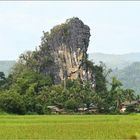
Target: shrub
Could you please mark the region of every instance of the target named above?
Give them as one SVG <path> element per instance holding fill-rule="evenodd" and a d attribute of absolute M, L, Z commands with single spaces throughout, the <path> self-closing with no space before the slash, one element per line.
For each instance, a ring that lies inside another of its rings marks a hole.
<path fill-rule="evenodd" d="M 1 94 L 0 95 L 0 108 L 4 111 L 8 113 L 23 114 L 25 114 L 26 110 L 25 112 L 25 105 L 22 98 L 19 94 L 15 93 L 3 93 Z"/>
<path fill-rule="evenodd" d="M 68 109 L 72 110 L 77 111 L 78 107 L 78 102 L 77 104 L 76 100 L 72 99 L 70 99 L 66 101 L 65 104 L 65 108 Z"/>
<path fill-rule="evenodd" d="M 126 108 L 126 112 L 132 113 L 130 112 L 136 112 L 136 108 L 135 105 L 130 105 Z"/>

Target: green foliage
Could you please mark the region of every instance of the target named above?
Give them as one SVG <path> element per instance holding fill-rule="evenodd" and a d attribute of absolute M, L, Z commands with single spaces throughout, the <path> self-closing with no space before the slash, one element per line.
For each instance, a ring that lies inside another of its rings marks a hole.
<path fill-rule="evenodd" d="M 52 79 L 50 75 L 43 74 L 42 70 L 46 67 L 51 66 L 54 60 L 48 55 L 44 57 L 43 53 L 48 51 L 47 39 L 42 38 L 42 43 L 40 47 L 40 51 L 28 52 L 21 55 L 20 59 L 13 68 L 11 73 L 6 79 L 3 73 L 0 73 L 0 82 L 5 82 L 2 84 L 0 83 L 0 87 L 4 87 L 1 91 L 0 98 L 0 108 L 4 111 L 9 113 L 24 114 L 47 114 L 51 113 L 47 106 L 55 106 L 62 110 L 67 111 L 77 112 L 78 108 L 82 108 L 86 107 L 88 111 L 93 107 L 97 108 L 96 112 L 101 113 L 119 113 L 120 107 L 121 109 L 121 105 L 125 100 L 130 102 L 136 99 L 139 100 L 134 95 L 134 91 L 130 89 L 123 89 L 122 84 L 118 79 L 114 77 L 112 78 L 111 89 L 108 91 L 106 87 L 106 76 L 109 74 L 110 70 L 107 70 L 105 65 L 101 62 L 99 66 L 95 65 L 90 61 L 86 57 L 84 62 L 86 65 L 86 70 L 92 72 L 94 81 L 95 83 L 95 87 L 92 87 L 92 84 L 89 82 L 83 82 L 79 79 L 75 80 L 67 80 L 63 83 L 59 85 L 53 85 Z M 44 33 L 44 37 L 48 36 L 50 34 Z"/>
<path fill-rule="evenodd" d="M 25 109 L 25 105 L 22 98 L 19 94 L 15 93 L 2 93 L 4 94 L 0 94 L 0 108 L 4 111 L 8 113 L 24 114 L 25 114 L 26 110 Z"/>
<path fill-rule="evenodd" d="M 56 25 L 58 26 L 53 27 L 52 31 L 51 29 L 50 37 L 54 36 L 56 34 L 61 32 L 64 38 L 65 37 L 68 35 L 68 30 L 69 26 L 66 22 L 66 24 Z"/>
<path fill-rule="evenodd" d="M 112 82 L 111 86 L 112 84 L 111 91 L 115 91 L 116 90 L 122 86 L 122 84 L 118 79 L 117 81 L 116 77 L 114 77 L 112 78 Z"/>
<path fill-rule="evenodd" d="M 78 107 L 79 104 L 77 103 L 75 99 L 72 98 L 72 99 L 67 100 L 65 103 L 66 110 L 67 109 L 77 111 Z"/>
<path fill-rule="evenodd" d="M 134 94 L 135 93 L 134 90 L 130 89 L 126 89 L 125 92 L 126 98 L 131 104 L 131 101 L 135 100 L 136 98 Z"/>
<path fill-rule="evenodd" d="M 0 80 L 5 80 L 5 76 L 4 72 L 0 72 Z"/>
<path fill-rule="evenodd" d="M 6 82 L 6 78 L 4 72 L 0 72 L 0 90 L 2 90 L 5 86 Z"/>
<path fill-rule="evenodd" d="M 128 107 L 127 105 L 126 112 L 131 113 L 136 112 L 136 106 L 134 105 L 129 105 Z"/>
<path fill-rule="evenodd" d="M 36 104 L 35 100 L 35 96 L 31 95 L 33 94 L 28 93 L 24 95 L 22 95 L 24 103 L 25 103 L 26 111 L 27 114 L 31 114 L 32 111 L 32 113 L 37 111 L 35 111 L 35 104 Z"/>
<path fill-rule="evenodd" d="M 19 75 L 14 79 L 14 83 L 13 86 L 17 91 L 18 93 L 23 94 L 29 93 L 36 94 L 45 86 L 50 86 L 52 85 L 52 81 L 50 77 L 46 75 L 40 74 L 31 70 L 27 69 L 24 70 L 24 71 L 19 74 L 21 75 Z"/>
<path fill-rule="evenodd" d="M 106 70 L 106 66 L 104 65 L 102 64 L 104 63 L 100 63 L 100 65 L 94 65 L 92 61 L 87 60 L 87 59 L 86 57 L 85 63 L 87 67 L 88 70 L 89 68 L 90 72 L 91 70 L 94 76 L 95 80 L 96 87 L 95 88 L 95 89 L 97 93 L 100 93 L 105 92 L 103 93 L 107 92 L 107 91 L 106 82 L 107 84 L 106 77 L 106 73 L 104 76 L 104 71 Z"/>
<path fill-rule="evenodd" d="M 104 75 L 103 74 L 103 67 L 95 65 L 93 69 L 93 70 L 95 74 L 96 87 L 94 88 L 96 88 L 96 92 L 100 93 L 105 92 L 107 91 L 106 84 L 106 80 Z"/>
<path fill-rule="evenodd" d="M 99 113 L 109 113 L 118 112 L 122 103 L 125 101 L 131 102 L 132 100 L 136 99 L 134 95 L 134 91 L 130 89 L 122 89 L 122 83 L 114 77 L 112 79 L 111 87 L 110 91 L 107 91 L 106 86 L 106 80 L 104 74 L 104 69 L 101 65 L 97 66 L 89 62 L 88 66 L 94 70 L 96 83 L 96 88 L 94 89 L 88 81 L 83 83 L 79 80 L 66 80 L 66 84 L 62 83 L 61 85 L 53 85 L 50 76 L 45 75 L 34 71 L 26 66 L 24 67 L 24 63 L 19 63 L 13 70 L 12 74 L 6 79 L 8 81 L 8 87 L 9 91 L 5 93 L 1 93 L 0 100 L 1 101 L 0 108 L 9 113 L 25 114 L 49 114 L 50 112 L 46 106 L 55 106 L 63 110 L 77 112 L 79 107 L 86 107 L 89 109 L 91 105 L 94 105 Z M 10 104 L 7 103 L 10 102 Z"/>

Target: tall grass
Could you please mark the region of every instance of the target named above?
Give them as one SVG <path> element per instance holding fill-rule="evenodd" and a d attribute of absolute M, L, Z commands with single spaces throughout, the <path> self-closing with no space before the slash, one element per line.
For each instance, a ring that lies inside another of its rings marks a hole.
<path fill-rule="evenodd" d="M 36 115 L 32 116 L 27 115 L 27 116 L 5 115 L 0 115 L 0 139 L 58 139 L 56 140 L 63 139 L 116 139 L 138 139 L 140 135 L 140 115 L 54 115 L 40 116 Z"/>

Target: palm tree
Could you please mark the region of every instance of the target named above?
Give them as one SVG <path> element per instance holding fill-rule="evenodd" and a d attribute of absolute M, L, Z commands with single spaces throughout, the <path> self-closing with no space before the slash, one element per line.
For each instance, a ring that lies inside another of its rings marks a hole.
<path fill-rule="evenodd" d="M 140 101 L 140 95 L 137 95 L 136 98 L 137 101 Z"/>
<path fill-rule="evenodd" d="M 135 93 L 133 89 L 126 89 L 125 92 L 126 96 L 126 100 L 130 102 L 131 103 L 135 98 L 134 92 Z"/>
<path fill-rule="evenodd" d="M 116 104 L 116 108 L 115 106 L 116 110 L 119 110 L 121 106 L 122 102 L 124 102 L 124 90 L 120 88 L 116 90 L 114 97 Z"/>
<path fill-rule="evenodd" d="M 119 80 L 116 79 L 116 77 L 113 77 L 112 80 L 112 85 L 111 83 L 112 86 L 110 92 L 110 99 L 113 101 L 111 103 L 114 107 L 117 112 L 119 110 L 121 105 L 124 100 L 124 90 L 121 88 L 122 84 Z"/>
<path fill-rule="evenodd" d="M 112 85 L 111 90 L 112 91 L 113 91 L 121 87 L 122 85 L 122 83 L 118 80 L 117 80 L 115 76 L 114 78 L 113 76 L 112 81 L 111 87 Z"/>

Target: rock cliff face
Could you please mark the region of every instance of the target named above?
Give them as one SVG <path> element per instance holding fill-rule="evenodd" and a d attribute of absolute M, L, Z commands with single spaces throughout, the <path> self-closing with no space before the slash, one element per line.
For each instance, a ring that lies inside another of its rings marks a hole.
<path fill-rule="evenodd" d="M 81 79 L 81 81 L 86 81 L 88 80 L 93 81 L 93 75 L 89 68 L 88 68 L 86 64 L 87 56 L 87 49 L 89 44 L 90 32 L 90 28 L 86 25 L 78 18 L 72 18 L 67 20 L 65 20 L 67 21 L 63 24 L 56 26 L 49 32 L 44 32 L 44 36 L 42 38 L 42 42 L 40 48 L 40 52 L 42 52 L 42 57 L 49 56 L 49 58 L 51 58 L 49 66 L 44 66 L 41 70 L 41 72 L 52 75 L 54 80 L 54 83 L 57 84 L 61 82 L 65 79 Z"/>

